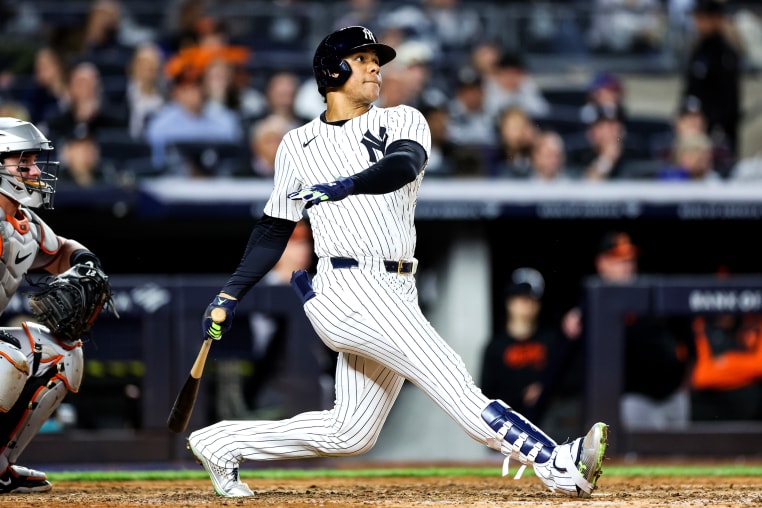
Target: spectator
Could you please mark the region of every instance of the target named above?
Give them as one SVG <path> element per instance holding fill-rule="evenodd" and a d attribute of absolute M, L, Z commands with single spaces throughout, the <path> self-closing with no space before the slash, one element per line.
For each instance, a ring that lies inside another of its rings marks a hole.
<path fill-rule="evenodd" d="M 691 376 L 692 398 L 692 419 L 699 421 L 715 420 L 756 420 L 762 417 L 762 347 L 762 322 L 759 315 L 738 316 L 731 314 L 721 314 L 714 316 L 697 316 L 694 320 L 694 328 L 696 351 L 696 364 Z"/>
<path fill-rule="evenodd" d="M 623 114 L 627 114 L 624 103 L 624 85 L 620 78 L 614 74 L 609 72 L 600 72 L 595 75 L 588 86 L 588 97 L 580 112 L 580 119 L 584 122 L 595 116 L 595 112 L 597 108 L 618 108 Z"/>
<path fill-rule="evenodd" d="M 277 149 L 284 136 L 292 127 L 287 119 L 277 114 L 272 114 L 252 124 L 249 130 L 249 147 L 251 156 L 247 170 L 240 172 L 241 176 L 252 176 L 269 179 L 273 179 Z"/>
<path fill-rule="evenodd" d="M 297 75 L 290 71 L 283 70 L 274 73 L 268 80 L 266 85 L 264 94 L 265 102 L 265 108 L 258 116 L 253 119 L 255 121 L 271 115 L 278 115 L 285 119 L 293 129 L 306 123 L 307 119 L 299 114 L 295 107 L 295 103 L 296 97 L 300 83 Z"/>
<path fill-rule="evenodd" d="M 104 75 L 123 75 L 134 50 L 134 46 L 124 41 L 122 37 L 123 20 L 127 18 L 120 0 L 95 0 L 91 4 L 83 31 L 79 49 L 75 57 L 82 60 L 94 61 Z"/>
<path fill-rule="evenodd" d="M 119 180 L 116 168 L 112 164 L 101 157 L 101 151 L 98 143 L 91 133 L 84 131 L 78 131 L 73 135 L 63 140 L 61 163 L 62 169 L 59 173 L 59 180 L 63 182 L 69 182 L 78 187 L 87 188 L 103 183 L 118 184 Z"/>
<path fill-rule="evenodd" d="M 544 277 L 536 269 L 524 267 L 514 270 L 502 296 L 504 303 L 505 319 L 503 328 L 497 331 L 489 341 L 482 355 L 482 390 L 488 397 L 502 399 L 514 409 L 532 420 L 539 421 L 541 415 L 536 413 L 536 403 L 543 389 L 542 383 L 545 372 L 549 365 L 551 354 L 561 339 L 559 328 L 544 324 L 541 319 L 542 302 L 545 286 Z M 556 440 L 560 436 L 550 435 Z"/>
<path fill-rule="evenodd" d="M 716 182 L 722 180 L 721 176 L 714 170 L 713 165 L 711 140 L 704 132 L 686 134 L 677 139 L 674 152 L 674 161 L 659 171 L 656 178 L 662 180 L 704 182 Z"/>
<path fill-rule="evenodd" d="M 67 88 L 68 102 L 64 111 L 48 120 L 48 126 L 51 136 L 55 139 L 63 139 L 71 136 L 80 137 L 87 133 L 97 136 L 100 131 L 111 129 L 126 129 L 127 125 L 126 111 L 107 100 L 102 91 L 101 75 L 97 67 L 92 62 L 82 62 L 75 65 L 71 71 Z"/>
<path fill-rule="evenodd" d="M 517 106 L 523 109 L 530 117 L 541 117 L 547 115 L 550 110 L 550 105 L 543 95 L 539 87 L 529 72 L 526 63 L 522 57 L 515 53 L 505 52 L 498 61 L 493 77 L 486 79 L 484 83 L 485 108 L 492 118 L 496 118 L 503 109 L 512 106 Z"/>
<path fill-rule="evenodd" d="M 146 126 L 146 139 L 152 150 L 152 162 L 155 168 L 167 167 L 170 173 L 178 173 L 193 177 L 208 176 L 204 169 L 181 158 L 170 150 L 173 144 L 191 142 L 202 146 L 211 143 L 239 143 L 243 138 L 242 126 L 236 114 L 214 102 L 207 100 L 204 94 L 201 81 L 202 77 L 195 67 L 178 70 L 171 78 L 172 82 L 170 100 L 154 116 Z"/>
<path fill-rule="evenodd" d="M 498 129 L 498 144 L 499 150 L 494 161 L 489 170 L 489 176 L 494 177 L 518 179 L 528 179 L 531 175 L 532 164 L 531 157 L 537 134 L 537 128 L 524 110 L 517 106 L 507 108 L 499 114 L 497 125 Z"/>
<path fill-rule="evenodd" d="M 658 0 L 596 0 L 593 6 L 592 24 L 588 36 L 590 47 L 593 51 L 612 53 L 637 53 L 656 54 L 661 50 L 666 33 L 667 18 L 662 3 Z"/>
<path fill-rule="evenodd" d="M 68 95 L 67 86 L 67 70 L 60 54 L 53 48 L 49 46 L 43 46 L 36 51 L 34 62 L 34 81 L 32 86 L 24 91 L 21 99 L 29 111 L 31 122 L 40 125 L 41 129 L 48 130 L 47 121 L 51 118 L 56 116 L 65 109 Z"/>
<path fill-rule="evenodd" d="M 450 123 L 450 136 L 453 142 L 459 145 L 478 147 L 489 147 L 494 146 L 497 140 L 493 120 L 485 106 L 485 98 L 482 78 L 474 68 L 466 66 L 459 69 L 456 75 L 455 95 L 449 105 Z"/>
<path fill-rule="evenodd" d="M 762 148 L 754 154 L 748 157 L 740 159 L 733 168 L 729 176 L 730 180 L 743 183 L 744 182 L 758 182 L 762 181 Z"/>
<path fill-rule="evenodd" d="M 623 364 L 623 393 L 620 402 L 620 414 L 623 427 L 629 430 L 662 430 L 679 428 L 686 425 L 690 418 L 689 376 L 694 356 L 690 324 L 681 318 L 645 315 L 629 312 L 624 315 L 625 337 Z M 602 282 L 610 284 L 632 284 L 641 276 L 638 269 L 639 248 L 632 242 L 630 235 L 621 231 L 610 231 L 602 237 L 595 258 L 595 272 Z M 588 311 L 583 300 L 579 306 L 573 309 L 565 316 L 564 329 L 568 336 L 572 337 L 584 334 Z"/>
<path fill-rule="evenodd" d="M 583 179 L 592 180 L 608 180 L 630 178 L 636 173 L 640 163 L 646 157 L 641 146 L 628 138 L 624 114 L 620 107 L 599 107 L 591 110 L 591 117 L 586 118 L 587 127 L 583 138 L 578 137 L 569 139 L 567 155 L 571 164 L 581 170 Z M 650 163 L 655 166 L 655 161 Z"/>
<path fill-rule="evenodd" d="M 128 70 L 128 79 L 126 97 L 129 115 L 129 133 L 133 140 L 142 140 L 144 137 L 147 120 L 159 110 L 165 103 L 166 91 L 166 81 L 162 72 L 163 66 L 163 57 L 158 46 L 150 42 L 142 44 L 135 49 Z"/>
<path fill-rule="evenodd" d="M 535 181 L 546 182 L 550 182 L 569 181 L 572 177 L 566 169 L 565 154 L 565 147 L 563 139 L 557 132 L 549 130 L 545 130 L 539 132 L 536 136 L 531 152 L 530 159 L 530 179 Z"/>
<path fill-rule="evenodd" d="M 456 144 L 451 141 L 449 134 L 449 113 L 445 102 L 439 103 L 426 104 L 421 107 L 421 111 L 428 123 L 431 131 L 431 151 L 426 169 L 426 175 L 433 177 L 451 177 L 456 175 L 457 168 L 456 159 L 458 148 Z"/>
<path fill-rule="evenodd" d="M 726 144 L 735 158 L 738 153 L 738 131 L 741 115 L 741 57 L 737 40 L 734 35 L 730 35 L 730 25 L 726 19 L 724 2 L 717 0 L 696 0 L 693 14 L 697 37 L 688 59 L 683 85 L 682 98 L 692 96 L 700 100 L 706 120 L 706 130 L 715 144 Z"/>

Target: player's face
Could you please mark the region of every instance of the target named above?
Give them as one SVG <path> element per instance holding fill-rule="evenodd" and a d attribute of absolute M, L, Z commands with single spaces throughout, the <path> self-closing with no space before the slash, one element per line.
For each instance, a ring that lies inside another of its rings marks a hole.
<path fill-rule="evenodd" d="M 35 153 L 21 153 L 23 154 L 7 156 L 3 164 L 4 168 L 11 174 L 17 177 L 21 181 L 28 179 L 37 179 L 41 175 L 41 171 L 37 164 L 37 159 L 38 155 Z"/>
<path fill-rule="evenodd" d="M 343 88 L 344 92 L 359 101 L 365 102 L 369 104 L 377 100 L 379 96 L 382 81 L 378 56 L 374 51 L 364 51 L 353 53 L 344 58 L 349 64 L 352 69 L 352 73 Z"/>

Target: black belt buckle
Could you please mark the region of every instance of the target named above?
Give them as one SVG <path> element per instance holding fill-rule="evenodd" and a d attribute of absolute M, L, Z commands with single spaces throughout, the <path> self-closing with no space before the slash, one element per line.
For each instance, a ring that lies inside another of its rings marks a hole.
<path fill-rule="evenodd" d="M 384 263 L 385 267 L 388 272 L 395 273 L 401 275 L 412 273 L 413 266 L 412 262 L 402 260 L 398 261 L 385 260 Z"/>

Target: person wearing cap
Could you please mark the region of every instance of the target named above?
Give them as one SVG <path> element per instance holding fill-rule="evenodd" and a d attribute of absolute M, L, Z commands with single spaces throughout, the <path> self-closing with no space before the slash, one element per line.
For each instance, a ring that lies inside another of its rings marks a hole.
<path fill-rule="evenodd" d="M 596 108 L 616 108 L 624 114 L 625 110 L 624 103 L 624 97 L 625 89 L 622 80 L 614 73 L 605 71 L 601 71 L 592 78 L 587 89 L 587 101 L 580 109 L 580 118 L 583 122 L 587 122 L 592 115 L 595 115 Z"/>
<path fill-rule="evenodd" d="M 491 76 L 484 81 L 485 99 L 485 108 L 493 118 L 497 117 L 501 111 L 508 107 L 517 106 L 521 108 L 533 117 L 544 117 L 550 112 L 550 105 L 529 70 L 528 65 L 523 57 L 517 53 L 509 52 L 504 52 L 499 59 Z"/>
<path fill-rule="evenodd" d="M 483 351 L 481 371 L 481 384 L 483 392 L 490 397 L 500 398 L 531 419 L 539 420 L 541 416 L 536 410 L 536 403 L 543 389 L 542 382 L 549 364 L 551 354 L 561 340 L 560 328 L 549 325 L 541 320 L 542 300 L 545 288 L 545 281 L 540 272 L 533 268 L 523 267 L 514 271 L 503 292 L 503 297 L 505 316 L 504 326 L 495 333 Z M 563 441 L 566 436 L 550 436 Z"/>
<path fill-rule="evenodd" d="M 738 129 L 741 118 L 741 73 L 742 66 L 739 45 L 735 36 L 731 34 L 730 26 L 726 18 L 726 3 L 718 0 L 697 0 L 692 11 L 697 38 L 688 58 L 684 76 L 681 97 L 693 96 L 700 100 L 707 124 L 707 133 L 714 139 L 727 145 L 733 155 L 738 155 Z"/>
<path fill-rule="evenodd" d="M 682 316 L 657 316 L 627 312 L 623 319 L 625 330 L 624 356 L 622 360 L 623 392 L 620 401 L 620 416 L 623 427 L 627 430 L 673 430 L 685 426 L 690 419 L 690 397 L 688 389 L 689 376 L 695 355 L 690 322 Z M 642 276 L 639 271 L 640 250 L 628 232 L 622 231 L 608 231 L 600 238 L 594 258 L 595 275 L 604 283 L 622 285 L 632 284 Z M 568 312 L 563 321 L 563 330 L 569 338 L 584 338 L 587 317 L 586 304 L 583 297 L 578 306 Z M 584 341 L 576 340 L 580 345 L 584 348 Z M 584 354 L 577 357 L 584 359 Z"/>

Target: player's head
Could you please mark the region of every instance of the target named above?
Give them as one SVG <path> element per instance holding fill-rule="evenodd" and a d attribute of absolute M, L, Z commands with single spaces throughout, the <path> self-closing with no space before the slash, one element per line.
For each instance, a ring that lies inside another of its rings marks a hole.
<path fill-rule="evenodd" d="M 396 54 L 395 50 L 389 46 L 378 42 L 371 30 L 362 26 L 349 26 L 338 30 L 325 37 L 317 47 L 313 60 L 313 70 L 320 94 L 325 97 L 327 88 L 339 87 L 348 80 L 352 72 L 350 65 L 342 58 L 352 53 L 367 50 L 374 50 L 378 57 L 380 66 L 382 66 L 395 58 Z"/>
<path fill-rule="evenodd" d="M 50 153 L 53 149 L 51 142 L 34 125 L 29 122 L 9 117 L 0 117 L 0 192 L 18 203 L 34 208 L 52 208 L 57 178 L 58 162 L 50 162 Z"/>

